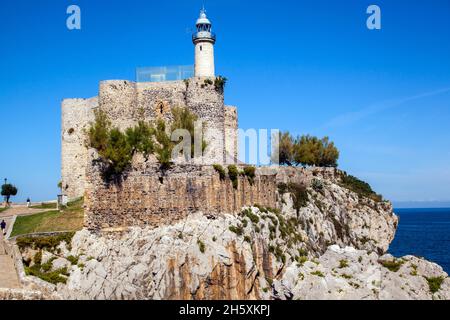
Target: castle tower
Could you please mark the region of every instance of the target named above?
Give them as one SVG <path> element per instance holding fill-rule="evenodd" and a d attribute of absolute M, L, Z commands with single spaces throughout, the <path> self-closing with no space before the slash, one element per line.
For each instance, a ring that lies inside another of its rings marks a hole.
<path fill-rule="evenodd" d="M 200 10 L 200 15 L 196 23 L 196 31 L 193 35 L 193 42 L 195 46 L 195 77 L 215 77 L 214 51 L 214 46 L 216 39 L 215 34 L 211 30 L 212 25 L 208 18 L 207 18 L 205 9 Z"/>

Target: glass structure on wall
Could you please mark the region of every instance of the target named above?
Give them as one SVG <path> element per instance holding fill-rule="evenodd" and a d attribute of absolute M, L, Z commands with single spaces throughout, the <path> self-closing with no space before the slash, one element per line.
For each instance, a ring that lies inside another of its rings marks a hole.
<path fill-rule="evenodd" d="M 136 68 L 136 82 L 158 82 L 171 81 L 182 80 L 190 78 L 194 76 L 194 67 L 191 65 L 187 66 L 170 66 L 156 67 L 152 67 Z"/>

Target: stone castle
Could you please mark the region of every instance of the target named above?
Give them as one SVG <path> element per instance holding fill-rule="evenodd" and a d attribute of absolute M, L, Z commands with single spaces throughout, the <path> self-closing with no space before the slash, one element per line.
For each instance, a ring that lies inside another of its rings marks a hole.
<path fill-rule="evenodd" d="M 172 116 L 171 109 L 175 107 L 182 107 L 187 108 L 196 115 L 205 125 L 204 138 L 207 142 L 208 146 L 201 160 L 202 164 L 221 164 L 235 162 L 237 158 L 237 137 L 238 119 L 236 107 L 224 105 L 223 87 L 217 86 L 216 81 L 214 58 L 214 46 L 216 39 L 210 20 L 207 18 L 205 10 L 202 10 L 196 24 L 196 30 L 192 38 L 195 49 L 195 59 L 194 76 L 187 79 L 179 79 L 174 81 L 154 82 L 134 82 L 122 80 L 110 80 L 100 82 L 98 96 L 88 99 L 67 99 L 62 102 L 62 186 L 63 192 L 70 200 L 84 195 L 86 190 L 87 174 L 90 164 L 88 152 L 85 142 L 86 138 L 85 131 L 94 120 L 94 112 L 98 109 L 106 113 L 111 121 L 112 125 L 123 130 L 134 125 L 140 120 L 151 121 L 160 118 L 170 121 Z"/>

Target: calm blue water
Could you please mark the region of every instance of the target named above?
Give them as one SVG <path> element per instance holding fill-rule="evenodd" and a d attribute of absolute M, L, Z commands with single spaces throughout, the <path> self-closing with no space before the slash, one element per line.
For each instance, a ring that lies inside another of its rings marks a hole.
<path fill-rule="evenodd" d="M 399 257 L 410 254 L 423 257 L 442 266 L 446 272 L 450 274 L 450 208 L 444 209 L 395 209 L 394 211 L 400 218 L 399 226 L 395 238 L 390 247 L 389 252 L 395 256 Z"/>

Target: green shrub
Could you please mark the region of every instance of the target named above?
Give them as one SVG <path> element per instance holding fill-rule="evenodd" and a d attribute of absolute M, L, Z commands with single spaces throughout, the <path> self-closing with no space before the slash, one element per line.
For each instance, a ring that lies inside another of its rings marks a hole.
<path fill-rule="evenodd" d="M 383 261 L 381 262 L 382 266 L 383 266 L 392 272 L 397 272 L 404 263 L 404 261 L 399 259 L 395 259 L 391 261 Z"/>
<path fill-rule="evenodd" d="M 88 139 L 87 144 L 88 142 L 89 147 L 95 148 L 99 153 L 105 151 L 108 145 L 109 137 L 109 132 L 111 128 L 111 123 L 106 113 L 99 109 L 94 111 L 95 117 L 95 121 L 91 125 L 87 132 Z"/>
<path fill-rule="evenodd" d="M 35 264 L 40 265 L 42 261 L 42 251 L 40 250 L 34 255 L 34 259 L 33 260 Z"/>
<path fill-rule="evenodd" d="M 70 261 L 72 265 L 77 265 L 79 260 L 79 257 L 76 257 L 71 255 L 67 257 L 67 260 Z"/>
<path fill-rule="evenodd" d="M 53 257 L 51 258 L 45 263 L 41 265 L 41 269 L 45 272 L 48 272 L 52 267 L 52 265 L 53 261 L 57 259 L 56 257 Z"/>
<path fill-rule="evenodd" d="M 337 161 L 339 157 L 339 152 L 335 146 L 333 142 L 330 142 L 328 136 L 321 139 L 311 136 L 308 135 L 297 138 L 294 145 L 294 161 L 295 163 L 307 166 L 333 167 L 337 167 Z"/>
<path fill-rule="evenodd" d="M 289 186 L 289 190 L 292 196 L 294 201 L 293 206 L 295 210 L 296 208 L 297 215 L 298 215 L 301 208 L 306 206 L 308 202 L 309 199 L 306 187 L 302 184 L 290 183 Z"/>
<path fill-rule="evenodd" d="M 288 192 L 289 192 L 288 185 L 285 183 L 280 183 L 276 186 L 278 187 L 278 192 L 282 195 Z"/>
<path fill-rule="evenodd" d="M 243 227 L 241 226 L 231 226 L 230 225 L 229 230 L 232 232 L 238 235 L 239 236 L 241 236 L 243 233 Z"/>
<path fill-rule="evenodd" d="M 337 161 L 339 157 L 339 152 L 332 141 L 330 143 L 328 136 L 321 139 L 308 135 L 295 138 L 288 132 L 280 132 L 278 151 L 280 164 L 289 165 L 317 166 L 326 167 L 337 167 Z"/>
<path fill-rule="evenodd" d="M 309 261 L 308 260 L 308 257 L 303 255 L 299 256 L 298 257 L 297 255 L 296 260 L 299 266 L 303 266 L 305 262 Z"/>
<path fill-rule="evenodd" d="M 277 259 L 277 261 L 284 263 L 286 262 L 286 256 L 283 251 L 279 246 L 273 247 L 273 245 L 270 249 L 269 247 L 269 251 L 272 250 L 271 252 L 274 254 Z"/>
<path fill-rule="evenodd" d="M 198 238 L 197 242 L 199 249 L 201 253 L 205 253 L 205 248 L 206 250 L 205 246 L 204 242 L 203 242 L 199 239 Z"/>
<path fill-rule="evenodd" d="M 157 142 L 155 149 L 156 157 L 161 166 L 161 170 L 168 170 L 172 165 L 172 153 L 174 146 L 171 140 L 170 136 L 166 131 L 166 123 L 161 119 L 157 121 L 155 133 L 155 138 Z"/>
<path fill-rule="evenodd" d="M 308 251 L 304 249 L 298 249 L 298 252 L 300 256 L 306 256 L 308 255 Z"/>
<path fill-rule="evenodd" d="M 242 211 L 242 214 L 250 219 L 250 220 L 253 224 L 257 224 L 260 220 L 259 216 L 253 213 L 251 209 L 246 209 Z"/>
<path fill-rule="evenodd" d="M 155 146 L 152 138 L 156 130 L 150 124 L 143 121 L 139 121 L 137 126 L 130 128 L 126 129 L 126 139 L 132 150 L 132 153 L 140 152 L 144 155 L 145 159 L 148 159 L 149 155 L 153 154 Z"/>
<path fill-rule="evenodd" d="M 220 180 L 225 180 L 226 176 L 226 174 L 225 170 L 222 166 L 218 164 L 214 164 L 213 167 L 215 170 L 215 171 L 219 173 Z"/>
<path fill-rule="evenodd" d="M 349 265 L 347 260 L 343 259 L 344 260 L 340 260 L 339 265 L 339 267 L 340 269 L 348 267 Z"/>
<path fill-rule="evenodd" d="M 291 166 L 294 165 L 294 143 L 295 145 L 294 139 L 290 133 L 288 132 L 280 132 L 279 137 L 278 153 L 279 157 L 279 164 Z M 276 162 L 276 161 L 277 160 L 273 159 L 272 160 Z"/>
<path fill-rule="evenodd" d="M 280 194 L 290 193 L 293 198 L 293 203 L 294 209 L 296 209 L 297 215 L 298 215 L 301 208 L 306 206 L 308 203 L 309 198 L 308 196 L 307 189 L 303 184 L 293 183 L 279 183 L 278 186 L 278 190 Z"/>
<path fill-rule="evenodd" d="M 224 92 L 223 91 L 227 82 L 227 78 L 220 76 L 219 76 L 215 78 L 214 83 L 215 89 L 220 92 Z"/>
<path fill-rule="evenodd" d="M 252 166 L 247 166 L 245 167 L 244 168 L 244 174 L 247 178 L 250 184 L 252 185 L 254 184 L 254 180 L 256 176 L 256 168 Z"/>
<path fill-rule="evenodd" d="M 343 174 L 341 178 L 341 185 L 346 188 L 356 193 L 360 196 L 365 197 L 367 197 L 377 202 L 381 202 L 383 200 L 381 195 L 379 195 L 374 192 L 369 184 L 353 176 L 345 174 Z"/>
<path fill-rule="evenodd" d="M 268 213 L 269 211 L 268 209 L 257 204 L 255 204 L 254 207 L 258 208 L 258 210 L 262 213 Z"/>
<path fill-rule="evenodd" d="M 441 288 L 441 286 L 445 278 L 441 276 L 442 277 L 429 277 L 431 278 L 425 277 L 425 278 L 427 281 L 429 286 L 430 292 L 434 293 L 438 292 Z"/>
<path fill-rule="evenodd" d="M 322 192 L 323 190 L 323 182 L 321 180 L 317 179 L 313 179 L 311 185 L 312 188 L 317 192 Z"/>
<path fill-rule="evenodd" d="M 67 268 L 64 268 L 57 270 L 49 272 L 45 272 L 41 271 L 41 266 L 39 265 L 33 265 L 33 267 L 25 267 L 25 273 L 28 275 L 34 276 L 39 278 L 45 281 L 56 285 L 58 283 L 62 283 L 66 284 L 67 278 L 66 278 L 61 275 L 68 275 L 68 273 Z"/>
<path fill-rule="evenodd" d="M 177 142 L 171 141 L 171 135 L 167 132 L 169 128 L 172 132 L 178 129 L 184 129 L 190 132 L 191 138 L 191 156 L 194 156 L 195 121 L 199 118 L 186 108 L 172 108 L 173 120 L 170 129 L 161 118 L 155 123 L 147 123 L 141 120 L 136 126 L 127 129 L 125 133 L 116 128 L 112 128 L 109 120 L 105 112 L 101 111 L 95 111 L 95 121 L 91 125 L 87 133 L 87 145 L 97 150 L 101 159 L 105 165 L 103 169 L 104 177 L 109 179 L 115 175 L 120 175 L 129 167 L 134 154 L 140 153 L 147 159 L 151 154 L 155 154 L 163 170 L 170 168 L 172 159 L 172 152 Z M 202 152 L 206 149 L 207 143 L 203 139 L 202 144 Z"/>
<path fill-rule="evenodd" d="M 233 188 L 236 189 L 238 188 L 238 182 L 239 172 L 237 167 L 235 166 L 237 165 L 229 165 L 228 168 L 228 175 L 230 179 L 232 182 Z"/>
<path fill-rule="evenodd" d="M 108 169 L 111 174 L 120 174 L 126 169 L 130 166 L 133 154 L 132 150 L 132 146 L 128 143 L 126 135 L 117 128 L 112 128 L 109 133 L 107 148 L 103 151 L 99 151 L 99 155 L 104 159 L 108 161 L 109 163 Z"/>
<path fill-rule="evenodd" d="M 418 275 L 417 270 L 418 266 L 414 264 L 412 264 L 411 267 L 413 269 L 410 273 L 410 275 L 415 276 L 417 276 Z"/>
<path fill-rule="evenodd" d="M 191 148 L 191 157 L 195 157 L 195 138 L 196 134 L 195 125 L 198 120 L 198 116 L 196 115 L 187 108 L 181 107 L 173 107 L 172 112 L 173 120 L 170 128 L 172 133 L 173 132 L 179 129 L 187 130 L 189 132 L 191 140 L 190 142 Z M 203 139 L 201 142 L 201 150 L 202 154 L 206 149 L 208 143 Z M 177 140 L 176 142 L 172 142 L 174 146 L 178 143 Z M 201 157 L 201 154 L 197 155 Z M 201 128 L 202 130 L 205 128 Z"/>
<path fill-rule="evenodd" d="M 53 236 L 33 237 L 20 237 L 16 239 L 16 243 L 21 250 L 25 249 L 25 248 L 29 247 L 33 249 L 47 249 L 51 250 L 58 246 L 61 242 L 65 241 L 70 248 L 70 244 L 75 232 L 68 232 L 70 233 L 65 233 Z"/>
<path fill-rule="evenodd" d="M 311 275 L 319 276 L 320 277 L 324 277 L 324 275 L 321 271 L 317 270 L 318 271 L 311 272 Z"/>

